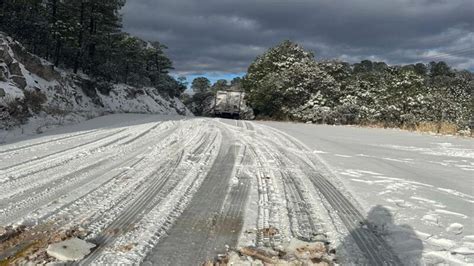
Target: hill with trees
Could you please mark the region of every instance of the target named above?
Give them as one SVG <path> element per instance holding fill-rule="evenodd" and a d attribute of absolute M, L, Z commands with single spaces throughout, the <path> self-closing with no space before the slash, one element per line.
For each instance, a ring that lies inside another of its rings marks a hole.
<path fill-rule="evenodd" d="M 474 74 L 468 71 L 453 70 L 444 62 L 421 63 L 399 66 L 390 66 L 383 62 L 374 62 L 367 60 L 354 64 L 337 61 L 316 61 L 313 54 L 305 50 L 297 44 L 285 41 L 257 58 L 250 66 L 242 84 L 247 94 L 247 101 L 254 110 L 257 117 L 276 119 L 287 119 L 305 122 L 336 124 L 378 125 L 386 127 L 396 127 L 412 129 L 455 132 L 468 130 L 470 120 L 473 114 L 473 102 Z"/>
<path fill-rule="evenodd" d="M 166 47 L 158 42 L 146 42 L 121 31 L 121 16 L 119 12 L 125 3 L 125 0 L 110 0 L 106 1 L 86 0 L 28 0 L 24 1 L 0 1 L 0 30 L 22 43 L 30 52 L 52 62 L 57 67 L 71 69 L 73 73 L 82 72 L 97 80 L 115 83 L 123 83 L 135 86 L 153 86 L 172 96 L 179 96 L 186 88 L 167 74 L 172 68 L 172 62 L 164 53 Z"/>
<path fill-rule="evenodd" d="M 171 114 L 191 114 L 178 98 L 186 88 L 185 80 L 173 78 L 168 72 L 173 69 L 171 60 L 165 55 L 166 47 L 158 42 L 147 42 L 122 31 L 120 10 L 126 1 L 120 0 L 103 1 L 87 0 L 26 0 L 24 1 L 0 1 L 0 61 L 0 131 L 16 129 L 21 125 L 36 120 L 35 131 L 41 131 L 51 124 L 62 124 L 66 121 L 72 122 L 96 116 L 104 113 L 129 112 Z"/>

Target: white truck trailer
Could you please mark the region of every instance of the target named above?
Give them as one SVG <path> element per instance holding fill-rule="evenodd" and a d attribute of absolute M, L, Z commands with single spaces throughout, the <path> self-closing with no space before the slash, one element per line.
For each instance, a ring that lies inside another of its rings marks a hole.
<path fill-rule="evenodd" d="M 215 117 L 222 117 L 238 119 L 240 118 L 241 108 L 244 93 L 240 91 L 217 91 L 215 99 L 214 111 Z"/>

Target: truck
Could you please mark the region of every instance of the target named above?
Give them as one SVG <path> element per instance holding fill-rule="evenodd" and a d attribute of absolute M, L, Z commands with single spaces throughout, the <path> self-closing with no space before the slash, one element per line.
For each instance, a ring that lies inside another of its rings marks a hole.
<path fill-rule="evenodd" d="M 214 108 L 214 115 L 217 117 L 240 119 L 242 101 L 245 94 L 241 91 L 217 91 L 216 94 Z"/>

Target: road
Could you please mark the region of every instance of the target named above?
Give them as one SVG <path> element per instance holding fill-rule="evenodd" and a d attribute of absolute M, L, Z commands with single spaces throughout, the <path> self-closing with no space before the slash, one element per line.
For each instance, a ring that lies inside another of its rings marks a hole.
<path fill-rule="evenodd" d="M 260 124 L 272 127 L 300 140 L 324 161 L 337 176 L 342 185 L 361 204 L 364 213 L 369 213 L 375 206 L 384 206 L 392 213 L 395 225 L 391 233 L 392 248 L 402 254 L 410 248 L 415 249 L 417 245 L 398 240 L 397 237 L 407 238 L 397 232 L 401 229 L 413 228 L 417 238 L 423 241 L 423 258 L 427 264 L 443 263 L 457 265 L 473 263 L 474 207 L 474 141 L 470 138 L 421 134 L 399 130 L 287 123 L 271 122 L 260 122 Z M 462 226 L 462 231 L 451 229 Z"/>
<path fill-rule="evenodd" d="M 392 131 L 280 123 L 138 115 L 111 115 L 41 135 L 0 145 L 0 226 L 24 224 L 27 229 L 0 244 L 0 261 L 15 254 L 28 254 L 28 260 L 39 263 L 53 260 L 42 251 L 60 235 L 78 236 L 98 246 L 80 264 L 105 264 L 199 265 L 238 247 L 253 246 L 279 250 L 295 238 L 306 243 L 323 242 L 336 250 L 336 259 L 341 263 L 388 265 L 407 264 L 420 261 L 422 249 L 414 252 L 417 241 L 430 245 L 422 254 L 425 261 L 469 262 L 474 239 L 472 229 L 472 181 L 468 174 L 474 167 L 472 141 L 453 138 L 444 139 Z M 389 223 L 378 224 L 372 210 L 378 205 L 383 206 L 395 219 Z M 407 227 L 399 226 L 401 222 L 413 225 L 416 218 L 425 221 L 424 227 L 414 227 L 413 234 L 407 234 Z M 462 233 L 453 223 L 463 225 Z M 411 250 L 401 249 L 409 242 Z"/>

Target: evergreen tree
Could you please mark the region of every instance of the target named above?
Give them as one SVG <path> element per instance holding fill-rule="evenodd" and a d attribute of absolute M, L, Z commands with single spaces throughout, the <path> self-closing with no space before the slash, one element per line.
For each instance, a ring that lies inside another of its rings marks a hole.
<path fill-rule="evenodd" d="M 312 93 L 316 91 L 328 76 L 322 72 L 315 61 L 312 53 L 306 51 L 298 45 L 289 41 L 285 41 L 275 47 L 270 49 L 251 64 L 245 77 L 243 83 L 245 89 L 247 93 L 247 98 L 254 109 L 255 113 L 268 116 L 283 116 L 287 115 L 286 110 L 300 106 L 309 98 Z"/>
<path fill-rule="evenodd" d="M 204 93 L 209 91 L 211 87 L 211 83 L 210 80 L 205 77 L 196 77 L 192 82 L 191 88 L 192 88 L 195 93 Z"/>
<path fill-rule="evenodd" d="M 212 84 L 211 91 L 215 93 L 216 92 L 221 90 L 224 91 L 229 89 L 230 88 L 228 84 L 227 80 L 223 79 L 219 79 L 221 80 L 217 80 L 213 85 Z"/>
<path fill-rule="evenodd" d="M 157 42 L 151 44 L 121 32 L 121 17 L 119 12 L 125 3 L 125 0 L 11 0 L 7 1 L 3 0 L 0 4 L 0 29 L 22 43 L 32 52 L 53 62 L 55 66 L 71 68 L 75 74 L 80 70 L 94 78 L 112 82 L 123 82 L 138 86 L 158 86 L 163 93 L 173 95 L 183 90 L 182 84 L 169 76 L 168 72 L 172 67 L 172 62 L 164 53 L 166 47 Z"/>

